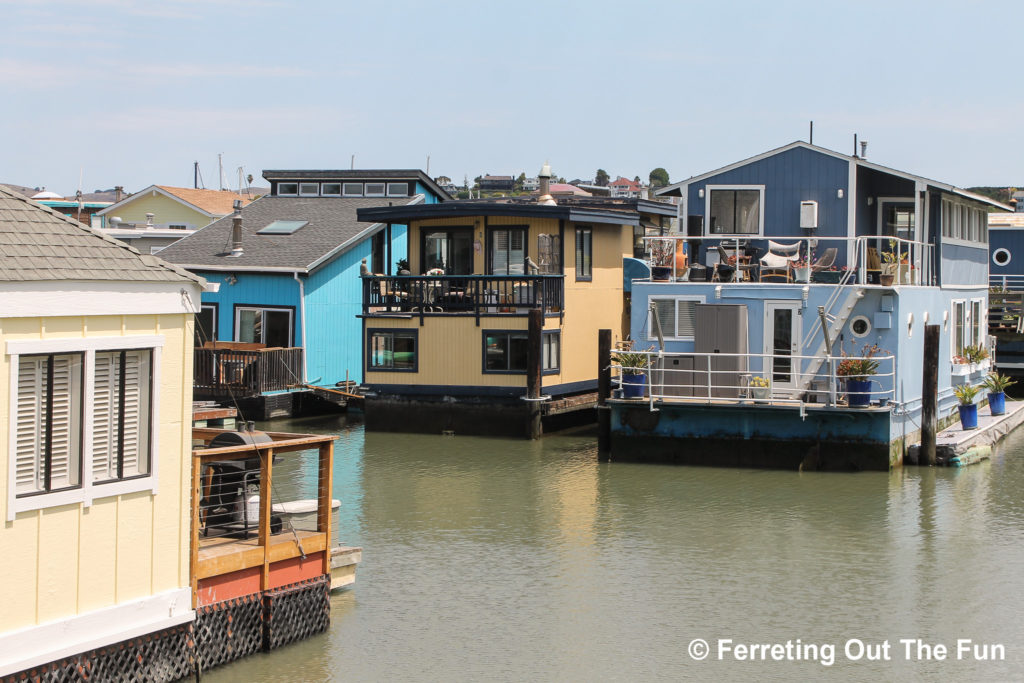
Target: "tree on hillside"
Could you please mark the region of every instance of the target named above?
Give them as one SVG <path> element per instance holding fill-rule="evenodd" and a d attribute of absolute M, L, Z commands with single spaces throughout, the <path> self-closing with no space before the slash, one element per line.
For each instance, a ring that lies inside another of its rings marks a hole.
<path fill-rule="evenodd" d="M 595 184 L 598 186 L 605 187 L 609 185 L 610 179 L 608 173 L 604 169 L 600 168 L 596 171 L 595 180 Z"/>
<path fill-rule="evenodd" d="M 522 192 L 524 183 L 526 179 L 526 173 L 522 172 L 515 181 L 514 186 L 514 191 L 518 192 Z"/>
<path fill-rule="evenodd" d="M 652 170 L 649 175 L 649 180 L 650 186 L 654 189 L 666 186 L 670 183 L 669 175 L 666 169 L 659 167 Z"/>

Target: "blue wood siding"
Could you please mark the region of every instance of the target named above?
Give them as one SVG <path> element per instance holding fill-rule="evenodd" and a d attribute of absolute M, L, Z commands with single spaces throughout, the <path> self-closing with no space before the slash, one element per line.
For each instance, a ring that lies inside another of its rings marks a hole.
<path fill-rule="evenodd" d="M 195 271 L 209 281 L 221 283 L 219 292 L 202 292 L 202 303 L 217 303 L 217 329 L 218 341 L 234 341 L 234 306 L 242 304 L 248 305 L 293 307 L 295 309 L 293 342 L 296 346 L 300 345 L 301 313 L 299 294 L 299 286 L 291 274 L 254 273 L 241 271 L 233 274 L 237 281 L 232 285 L 227 282 L 229 273 L 210 271 Z"/>
<path fill-rule="evenodd" d="M 799 228 L 800 201 L 813 200 L 818 202 L 818 235 L 822 237 L 834 236 L 846 237 L 848 189 L 848 161 L 804 148 L 795 148 L 702 180 L 689 186 L 687 211 L 689 215 L 705 215 L 705 198 L 698 197 L 698 191 L 709 185 L 764 185 L 764 235 L 770 237 L 803 237 L 806 233 Z M 840 199 L 836 196 L 839 189 L 844 189 L 844 197 Z"/>
<path fill-rule="evenodd" d="M 425 197 L 424 203 L 428 204 L 439 203 L 438 197 L 421 183 L 417 182 L 416 185 L 416 193 L 424 195 Z"/>
<path fill-rule="evenodd" d="M 1010 263 L 1000 266 L 990 259 L 989 264 L 989 271 L 992 276 L 1019 276 L 1024 275 L 1024 229 L 990 229 L 989 233 L 990 253 L 1002 248 L 1010 252 Z"/>
<path fill-rule="evenodd" d="M 361 262 L 364 257 L 370 263 L 372 238 L 366 238 L 318 269 L 307 278 L 305 285 L 306 311 L 306 362 L 309 381 L 325 386 L 346 380 L 346 369 L 350 380 L 362 382 L 362 324 L 358 316 L 362 311 L 362 282 L 359 276 Z M 392 267 L 398 259 L 407 258 L 407 227 L 392 224 Z"/>
<path fill-rule="evenodd" d="M 971 246 L 956 244 L 943 243 L 941 251 L 941 282 L 943 286 L 968 285 L 987 285 L 989 269 L 989 250 L 987 245 L 981 244 Z"/>

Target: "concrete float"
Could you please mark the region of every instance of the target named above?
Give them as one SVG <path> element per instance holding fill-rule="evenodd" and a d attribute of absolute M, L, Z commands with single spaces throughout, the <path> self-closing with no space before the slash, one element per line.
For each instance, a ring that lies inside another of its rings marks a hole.
<path fill-rule="evenodd" d="M 1024 422 L 1024 401 L 1007 401 L 1005 414 L 994 416 L 985 408 L 979 410 L 977 428 L 964 430 L 958 421 L 936 434 L 936 460 L 938 465 L 960 467 L 976 464 L 991 457 L 992 448 Z M 908 462 L 917 462 L 920 444 L 911 445 Z"/>

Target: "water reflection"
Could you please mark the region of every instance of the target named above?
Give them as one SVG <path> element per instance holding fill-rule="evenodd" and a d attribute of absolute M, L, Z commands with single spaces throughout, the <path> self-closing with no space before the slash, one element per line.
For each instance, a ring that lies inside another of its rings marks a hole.
<path fill-rule="evenodd" d="M 685 650 L 690 638 L 731 638 L 739 642 L 784 642 L 788 639 L 842 644 L 851 637 L 873 642 L 912 637 L 953 645 L 958 637 L 1007 644 L 1007 662 L 902 662 L 848 662 L 840 654 L 833 668 L 846 678 L 951 677 L 991 680 L 1021 677 L 1021 583 L 1015 572 L 1024 557 L 1020 490 L 1024 484 L 1024 440 L 1013 436 L 990 463 L 962 470 L 913 468 L 891 473 L 836 474 L 714 469 L 599 462 L 592 435 L 558 436 L 535 442 L 478 438 L 364 433 L 358 424 L 339 419 L 275 422 L 271 429 L 343 434 L 336 447 L 334 496 L 340 499 L 336 539 L 365 547 L 355 589 L 333 597 L 331 631 L 306 642 L 209 673 L 211 680 L 277 680 L 674 679 L 689 677 L 784 679 L 822 675 L 820 663 L 691 661 Z M 305 497 L 316 483 L 299 461 L 275 469 L 275 483 Z"/>

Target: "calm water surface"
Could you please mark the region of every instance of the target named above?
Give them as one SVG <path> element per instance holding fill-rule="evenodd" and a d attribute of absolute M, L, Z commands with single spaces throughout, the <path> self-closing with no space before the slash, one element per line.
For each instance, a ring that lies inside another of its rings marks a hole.
<path fill-rule="evenodd" d="M 355 587 L 332 597 L 332 626 L 324 635 L 206 673 L 205 681 L 438 680 L 674 680 L 687 679 L 1024 680 L 1024 432 L 1010 437 L 990 462 L 963 470 L 911 468 L 893 473 L 828 474 L 698 468 L 599 462 L 593 434 L 548 437 L 537 442 L 498 439 L 364 433 L 361 425 L 341 417 L 273 422 L 274 430 L 341 434 L 335 456 L 335 496 L 341 500 L 336 540 L 365 548 Z M 717 640 L 729 638 L 738 643 L 834 644 L 835 662 L 718 660 Z M 312 497 L 315 487 L 311 457 L 275 466 L 275 484 L 283 497 Z M 1004 661 L 957 661 L 957 638 L 1005 646 Z M 888 640 L 890 661 L 849 661 L 843 649 L 852 638 L 875 647 Z M 904 637 L 949 647 L 947 659 L 906 660 Z M 705 661 L 692 660 L 687 647 L 695 637 L 711 642 L 712 653 Z"/>

